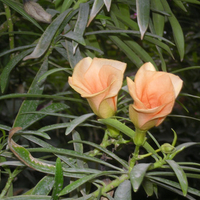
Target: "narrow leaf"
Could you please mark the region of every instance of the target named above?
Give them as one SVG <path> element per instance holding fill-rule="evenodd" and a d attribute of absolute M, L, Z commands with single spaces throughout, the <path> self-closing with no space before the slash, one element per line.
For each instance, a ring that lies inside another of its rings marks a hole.
<path fill-rule="evenodd" d="M 113 172 L 111 171 L 107 171 L 109 172 L 103 171 L 105 172 L 102 172 L 94 174 L 87 176 L 84 177 L 80 179 L 75 181 L 68 185 L 60 192 L 59 196 L 61 196 L 67 194 L 76 189 L 85 183 L 91 180 L 101 176 L 106 175 L 113 174 Z"/>
<path fill-rule="evenodd" d="M 28 166 L 32 168 L 45 173 L 54 174 L 55 172 L 55 166 L 42 162 L 37 159 L 36 159 L 32 156 L 28 150 L 14 142 L 14 139 L 13 141 L 12 136 L 19 130 L 21 130 L 21 127 L 14 127 L 16 128 L 12 128 L 9 133 L 8 144 L 8 145 L 10 149 L 15 155 L 18 159 Z"/>
<path fill-rule="evenodd" d="M 7 54 L 12 53 L 17 51 L 31 48 L 37 46 L 35 44 L 31 44 L 31 45 L 20 46 L 13 49 L 11 49 L 4 51 L 1 53 L 0 52 L 0 57 L 1 57 Z"/>
<path fill-rule="evenodd" d="M 151 176 L 147 178 L 150 178 L 150 182 L 151 181 L 159 186 L 160 186 L 169 190 L 182 196 L 183 196 L 183 194 L 181 190 L 180 192 L 181 187 L 180 189 L 180 184 L 176 182 L 166 179 L 158 177 L 154 177 Z M 197 190 L 193 188 L 189 187 L 188 189 L 188 193 L 194 194 L 198 196 L 200 196 L 200 194 L 199 190 Z M 197 200 L 191 196 L 187 194 L 188 195 L 184 196 L 191 200 Z"/>
<path fill-rule="evenodd" d="M 137 17 L 137 19 L 141 35 L 141 39 L 143 39 L 145 33 L 148 27 L 150 14 L 150 1 L 148 0 L 136 0 Z"/>
<path fill-rule="evenodd" d="M 181 61 L 182 61 L 184 56 L 185 50 L 185 46 L 184 35 L 181 27 L 177 19 L 172 12 L 168 3 L 166 0 L 161 0 L 161 1 L 166 12 L 170 13 L 171 16 L 169 17 L 168 18 L 171 25 L 171 27 L 172 29 L 175 42 L 176 45 L 180 56 Z"/>
<path fill-rule="evenodd" d="M 3 94 L 4 92 L 8 82 L 8 80 L 10 73 L 15 66 L 28 54 L 33 50 L 32 48 L 27 50 L 26 50 L 17 55 L 13 57 L 14 58 L 10 60 L 3 70 L 0 76 L 1 79 L 0 80 L 1 90 Z"/>
<path fill-rule="evenodd" d="M 131 182 L 129 180 L 125 180 L 124 182 L 119 185 L 115 192 L 114 199 L 117 200 L 132 200 L 131 193 L 132 191 L 131 186 Z"/>
<path fill-rule="evenodd" d="M 131 171 L 130 176 L 131 183 L 133 188 L 134 192 L 137 192 L 143 180 L 146 173 L 146 172 L 151 164 L 152 163 L 143 163 L 135 165 Z"/>
<path fill-rule="evenodd" d="M 175 173 L 179 181 L 181 188 L 183 192 L 183 195 L 186 196 L 187 194 L 188 187 L 188 183 L 186 175 L 182 168 L 174 161 L 172 160 L 166 160 L 167 164 L 168 163 Z"/>
<path fill-rule="evenodd" d="M 42 195 L 18 195 L 20 196 L 8 197 L 7 197 L 2 200 L 49 200 L 52 198 L 50 196 Z"/>
<path fill-rule="evenodd" d="M 137 54 L 134 53 L 134 51 L 132 51 L 130 47 L 123 42 L 118 36 L 109 36 L 109 37 L 118 47 L 119 48 L 123 51 L 130 60 L 139 68 L 143 63 L 142 61 Z"/>
<path fill-rule="evenodd" d="M 38 58 L 40 57 L 46 52 L 50 45 L 52 40 L 58 29 L 61 24 L 65 18 L 69 13 L 69 10 L 66 10 L 66 11 L 59 15 L 47 28 L 43 34 L 40 38 L 38 43 L 36 47 L 32 53 L 28 56 L 25 57 L 24 60 L 32 59 L 34 58 Z"/>
<path fill-rule="evenodd" d="M 74 147 L 74 150 L 80 153 L 83 153 L 83 147 L 82 143 L 73 143 Z M 73 131 L 72 136 L 73 140 L 79 140 L 80 142 L 81 138 L 80 135 L 77 131 Z M 84 161 L 80 159 L 77 159 L 77 164 L 79 168 L 83 168 L 87 166 L 84 166 Z"/>
<path fill-rule="evenodd" d="M 131 138 L 133 138 L 135 134 L 135 132 L 127 126 L 119 121 L 115 119 L 108 118 L 106 119 L 99 119 L 98 121 L 102 122 L 102 123 L 110 126 L 115 128 L 120 131 L 126 135 Z"/>
<path fill-rule="evenodd" d="M 59 196 L 58 198 L 58 195 L 62 189 L 63 187 L 63 181 L 64 181 L 63 177 L 63 173 L 62 166 L 61 162 L 59 158 L 57 158 L 56 163 L 55 178 L 55 182 L 53 191 L 52 195 L 52 199 L 54 200 L 58 200 Z"/>
<path fill-rule="evenodd" d="M 105 148 L 104 148 L 99 145 L 95 144 L 91 142 L 85 141 L 81 141 L 83 140 L 79 141 L 75 140 L 76 141 L 70 141 L 73 142 L 77 142 L 87 144 L 92 146 L 96 148 L 97 149 L 98 149 L 114 159 L 124 166 L 126 168 L 128 168 L 128 166 L 127 162 L 126 162 L 120 158 L 115 154 Z"/>
<path fill-rule="evenodd" d="M 199 0 L 184 0 L 184 2 L 192 3 L 197 4 L 199 4 L 200 6 L 200 4 Z"/>
<path fill-rule="evenodd" d="M 73 131 L 76 127 L 87 119 L 94 115 L 94 113 L 91 113 L 83 115 L 79 117 L 78 117 L 70 122 L 68 128 L 66 130 L 65 135 L 67 135 Z"/>
<path fill-rule="evenodd" d="M 36 110 L 39 103 L 39 101 L 37 100 L 24 100 L 21 106 L 17 116 L 15 119 L 13 127 L 21 127 L 25 128 L 26 127 L 30 124 L 30 120 L 32 119 L 33 115 L 25 116 L 27 115 L 21 115 L 21 113 L 29 111 L 34 111 Z M 38 83 L 39 78 L 47 71 L 48 67 L 48 60 L 46 59 L 43 63 L 33 81 L 28 91 L 29 94 L 42 94 L 43 90 L 43 85 L 42 87 L 43 82 Z"/>
<path fill-rule="evenodd" d="M 95 0 L 92 7 L 90 14 L 89 20 L 87 25 L 88 27 L 91 22 L 96 16 L 101 9 L 104 5 L 104 1 L 102 0 Z"/>
<path fill-rule="evenodd" d="M 106 7 L 108 12 L 110 11 L 111 4 L 112 0 L 104 0 L 104 3 Z"/>
<path fill-rule="evenodd" d="M 84 160 L 88 160 L 92 162 L 101 163 L 99 164 L 105 165 L 109 167 L 118 170 L 116 171 L 121 171 L 121 169 L 120 168 L 113 165 L 100 159 L 86 155 L 87 154 L 81 154 L 81 153 L 70 150 L 55 148 L 49 144 L 40 139 L 33 136 L 28 135 L 24 135 L 23 137 L 37 144 L 43 148 L 38 148 L 31 150 L 34 152 L 45 152 L 57 154 L 68 156 L 75 158 L 83 159 Z M 30 149 L 29 150 L 30 152 Z"/>
<path fill-rule="evenodd" d="M 187 10 L 181 0 L 173 0 L 177 5 L 179 7 L 184 11 L 187 12 Z"/>
<path fill-rule="evenodd" d="M 153 23 L 155 31 L 156 34 L 162 37 L 164 32 L 165 16 L 163 16 L 163 15 L 159 13 L 153 12 L 152 16 L 153 20 Z M 151 4 L 153 8 L 159 10 L 164 11 L 163 5 L 162 4 L 160 0 L 151 0 Z"/>
<path fill-rule="evenodd" d="M 152 182 L 147 179 L 144 179 L 142 183 L 142 185 L 147 195 L 147 197 L 152 196 L 154 192 L 154 186 Z"/>
<path fill-rule="evenodd" d="M 65 68 L 57 68 L 49 70 L 42 75 L 38 80 L 38 82 L 39 82 L 44 79 L 46 79 L 46 77 L 54 73 L 61 71 L 66 71 L 69 69 Z"/>
<path fill-rule="evenodd" d="M 65 42 L 64 47 L 66 48 L 68 57 L 68 60 L 70 64 L 71 68 L 74 68 L 77 63 L 83 58 L 79 49 L 79 48 L 78 46 L 74 55 L 73 47 L 72 42 L 72 41 L 65 40 Z"/>
<path fill-rule="evenodd" d="M 53 187 L 54 183 L 54 177 L 49 175 L 45 176 L 37 183 L 37 184 L 33 189 L 31 193 L 31 195 L 48 195 Z"/>
<path fill-rule="evenodd" d="M 82 38 L 82 43 L 85 47 L 86 44 L 84 38 L 83 40 L 83 35 L 85 31 L 87 24 L 89 13 L 89 3 L 84 3 L 80 4 L 79 12 L 77 20 L 75 25 L 74 32 L 74 33 L 79 35 L 80 38 Z M 72 41 L 73 49 L 73 53 L 75 53 L 76 49 L 78 45 L 79 44 L 74 41 Z"/>

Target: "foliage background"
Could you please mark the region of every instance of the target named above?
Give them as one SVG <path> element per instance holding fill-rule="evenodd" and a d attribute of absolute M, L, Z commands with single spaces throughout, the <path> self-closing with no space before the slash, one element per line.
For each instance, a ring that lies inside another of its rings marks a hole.
<path fill-rule="evenodd" d="M 125 76 L 134 76 L 138 68 L 145 62 L 152 62 L 158 69 L 179 75 L 184 80 L 184 86 L 172 113 L 163 124 L 151 131 L 159 143 L 172 142 L 173 138 L 172 128 L 177 132 L 179 145 L 184 142 L 200 141 L 199 126 L 200 115 L 199 106 L 200 80 L 199 51 L 200 2 L 195 0 L 175 0 L 171 1 L 161 0 L 140 1 L 126 0 L 93 0 L 71 1 L 57 0 L 53 1 L 41 0 L 37 1 L 45 10 L 53 16 L 53 21 L 49 24 L 38 22 L 28 15 L 23 9 L 22 1 L 16 0 L 0 0 L 0 42 L 1 46 L 0 53 L 0 84 L 1 88 L 0 105 L 0 126 L 2 130 L 1 145 L 1 162 L 8 161 L 7 166 L 2 167 L 0 189 L 2 191 L 8 179 L 8 174 L 20 165 L 16 162 L 13 167 L 9 161 L 15 160 L 6 147 L 8 132 L 11 127 L 22 126 L 24 131 L 28 130 L 48 133 L 50 140 L 43 140 L 55 147 L 67 149 L 75 149 L 69 141 L 77 137 L 72 134 L 65 135 L 66 129 L 70 133 L 70 121 L 91 111 L 85 99 L 81 99 L 79 95 L 69 87 L 67 81 L 76 63 L 83 57 L 100 57 L 119 60 L 128 63 Z M 44 175 L 43 173 L 23 167 L 21 172 L 14 181 L 7 196 L 19 195 L 33 188 Z M 104 133 L 102 124 L 93 116 L 85 122 L 79 121 L 76 129 L 82 140 L 86 140 L 100 144 Z M 128 106 L 132 101 L 126 90 L 126 81 L 119 96 L 118 116 L 128 118 Z M 200 163 L 199 152 L 199 146 L 193 146 L 176 156 L 176 161 L 183 162 L 187 161 Z M 186 199 L 179 195 L 171 193 L 159 187 L 159 199 Z M 119 156 L 127 160 L 129 155 L 133 152 L 134 146 L 130 142 L 120 151 L 116 152 Z M 26 147 L 33 148 L 38 146 L 30 140 L 24 137 L 18 137 L 18 143 Z M 56 155 L 41 152 L 33 154 L 34 156 L 55 162 Z M 135 199 L 145 199 L 146 195 L 142 188 L 135 194 Z M 189 180 L 192 187 L 200 190 L 199 180 Z M 39 79 L 37 74 L 40 68 L 43 69 L 39 84 L 33 82 Z M 90 146 L 84 145 L 84 152 L 91 150 Z M 126 125 L 134 129 L 134 126 L 127 120 Z M 22 103 L 25 98 L 29 105 L 28 107 Z M 147 199 L 156 199 L 154 195 Z"/>

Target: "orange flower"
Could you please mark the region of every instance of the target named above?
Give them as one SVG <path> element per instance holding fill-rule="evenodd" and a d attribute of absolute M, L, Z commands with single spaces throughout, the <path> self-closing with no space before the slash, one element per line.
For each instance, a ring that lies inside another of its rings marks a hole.
<path fill-rule="evenodd" d="M 83 59 L 75 66 L 72 77 L 69 77 L 69 83 L 71 87 L 79 93 L 80 93 L 82 97 L 87 98 L 88 101 L 94 113 L 101 118 L 106 118 L 110 117 L 114 115 L 117 109 L 117 97 L 118 93 L 121 88 L 123 80 L 123 75 L 126 68 L 126 63 L 121 62 L 113 60 L 98 58 L 90 59 L 92 58 L 88 57 Z"/>
<path fill-rule="evenodd" d="M 174 105 L 175 100 L 179 93 L 182 87 L 183 82 L 178 76 L 165 72 L 160 72 L 156 71 L 153 65 L 149 62 L 141 66 L 141 67 L 136 74 L 134 83 L 130 78 L 127 77 L 127 83 L 130 94 L 135 103 L 129 106 L 129 115 L 131 120 L 138 129 L 143 130 L 147 130 L 153 127 L 153 126 L 157 126 L 161 124 L 168 114 L 170 114 Z"/>

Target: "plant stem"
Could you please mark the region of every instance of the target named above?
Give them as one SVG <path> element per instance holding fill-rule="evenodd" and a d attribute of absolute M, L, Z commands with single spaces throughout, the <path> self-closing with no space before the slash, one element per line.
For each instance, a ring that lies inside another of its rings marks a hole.
<path fill-rule="evenodd" d="M 17 168 L 12 172 L 14 173 L 10 173 L 9 176 L 9 177 L 5 186 L 0 195 L 0 199 L 2 199 L 7 193 L 12 183 L 12 182 L 14 179 L 22 170 L 18 168 Z"/>
<path fill-rule="evenodd" d="M 92 197 L 91 200 L 95 198 L 93 197 L 97 197 L 101 191 L 101 194 L 104 194 L 111 190 L 112 190 L 117 187 L 123 182 L 128 179 L 129 179 L 129 175 L 128 174 L 124 174 L 118 178 L 114 180 L 110 183 L 109 184 L 104 186 L 101 188 L 100 188 L 94 192 Z"/>
<path fill-rule="evenodd" d="M 109 136 L 107 131 L 106 129 L 104 136 L 100 145 L 100 146 L 105 148 L 111 144 L 111 141 L 107 139 L 109 139 Z M 89 153 L 89 156 L 93 156 L 93 157 L 97 155 L 100 151 L 97 149 L 95 149 Z"/>
<path fill-rule="evenodd" d="M 129 166 L 129 171 L 130 173 L 135 164 L 138 159 L 139 149 L 141 147 L 137 145 L 135 148 L 133 155 L 134 156 L 130 159 Z"/>
<path fill-rule="evenodd" d="M 13 23 L 12 22 L 10 8 L 5 4 L 4 3 L 5 12 L 8 24 L 8 32 L 13 32 Z M 10 49 L 13 49 L 14 47 L 14 35 L 10 33 L 9 36 Z"/>
<path fill-rule="evenodd" d="M 137 158 L 140 160 L 147 157 L 152 155 L 154 153 L 146 153 L 148 154 L 141 155 Z M 155 152 L 160 152 L 161 150 L 162 149 L 159 149 L 155 150 Z"/>

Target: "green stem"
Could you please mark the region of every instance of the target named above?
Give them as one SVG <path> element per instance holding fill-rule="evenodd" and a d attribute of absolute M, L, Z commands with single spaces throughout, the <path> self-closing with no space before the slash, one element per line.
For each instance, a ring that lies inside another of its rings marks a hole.
<path fill-rule="evenodd" d="M 136 146 L 134 151 L 133 156 L 130 160 L 129 163 L 129 171 L 130 173 L 135 164 L 138 159 L 139 151 L 140 146 Z"/>
<path fill-rule="evenodd" d="M 6 31 L 7 31 L 8 27 L 8 21 L 5 21 L 5 22 L 1 24 L 0 29 L 0 34 Z M 11 17 L 13 23 L 16 23 L 14 22 L 19 21 L 19 18 L 13 15 Z"/>
<path fill-rule="evenodd" d="M 100 188 L 94 192 L 92 197 L 91 200 L 95 198 L 94 197 L 100 196 L 99 195 L 100 191 L 102 195 L 103 194 L 104 194 L 110 191 L 111 190 L 112 190 L 117 187 L 123 182 L 128 179 L 129 179 L 129 176 L 126 174 L 124 174 L 118 178 L 114 180 L 110 183 L 109 184 L 104 186 L 101 188 Z"/>
<path fill-rule="evenodd" d="M 142 146 L 144 144 L 146 137 L 146 130 L 141 130 L 137 128 L 136 128 L 135 132 L 135 136 L 134 136 L 133 140 L 136 146 Z"/>
<path fill-rule="evenodd" d="M 100 146 L 105 148 L 110 145 L 111 145 L 111 141 L 109 140 L 109 136 L 107 130 L 106 130 L 102 141 L 100 145 Z M 97 155 L 100 151 L 97 149 L 95 149 L 89 153 L 89 156 L 93 156 L 93 157 Z"/>
<path fill-rule="evenodd" d="M 13 32 L 13 23 L 12 22 L 10 8 L 5 4 L 4 3 L 5 12 L 8 24 L 8 32 Z M 14 47 L 14 35 L 13 34 L 9 34 L 9 37 L 10 49 L 13 49 Z"/>
<path fill-rule="evenodd" d="M 22 170 L 21 170 L 17 168 L 12 172 L 14 173 L 10 173 L 9 176 L 9 177 L 5 186 L 0 195 L 0 199 L 2 199 L 7 193 L 12 183 L 12 182 L 14 179 Z"/>
<path fill-rule="evenodd" d="M 148 154 L 141 155 L 137 158 L 140 160 L 147 157 L 152 155 L 154 153 L 146 153 Z M 156 153 L 161 151 L 161 149 L 158 149 L 154 151 L 156 152 Z"/>

